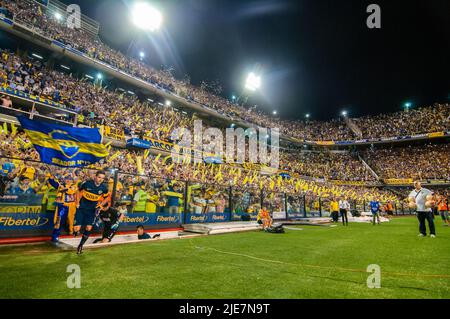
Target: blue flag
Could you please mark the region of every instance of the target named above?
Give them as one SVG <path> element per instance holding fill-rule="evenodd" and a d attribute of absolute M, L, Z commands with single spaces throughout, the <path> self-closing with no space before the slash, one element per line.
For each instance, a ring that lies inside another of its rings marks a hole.
<path fill-rule="evenodd" d="M 77 128 L 55 124 L 31 120 L 22 116 L 18 118 L 24 130 L 38 152 L 42 162 L 63 167 L 81 167 L 89 165 L 99 161 L 109 155 L 105 145 L 101 144 L 101 136 L 99 129 L 85 128 Z"/>

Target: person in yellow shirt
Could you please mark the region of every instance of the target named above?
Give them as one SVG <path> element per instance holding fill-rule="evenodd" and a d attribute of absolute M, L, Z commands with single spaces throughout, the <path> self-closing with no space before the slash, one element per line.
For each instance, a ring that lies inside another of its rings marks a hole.
<path fill-rule="evenodd" d="M 269 212 L 266 208 L 267 207 L 263 207 L 259 210 L 258 214 L 257 219 L 258 224 L 261 224 L 264 230 L 268 228 L 272 227 L 272 219 Z"/>
<path fill-rule="evenodd" d="M 31 166 L 23 165 L 23 166 L 20 171 L 19 176 L 23 176 L 27 178 L 32 181 L 35 180 L 36 169 L 35 168 Z"/>
<path fill-rule="evenodd" d="M 149 197 L 149 195 L 145 190 L 145 182 L 142 181 L 137 184 L 138 189 L 133 199 L 133 212 L 145 212 L 146 210 L 146 204 Z"/>
<path fill-rule="evenodd" d="M 335 199 L 337 198 L 333 198 L 331 202 L 330 203 L 330 207 L 331 217 L 333 221 L 333 222 L 337 223 L 339 218 L 339 202 Z"/>
<path fill-rule="evenodd" d="M 152 188 L 148 191 L 148 197 L 145 208 L 145 212 L 148 213 L 155 213 L 158 211 L 159 207 L 159 201 L 160 197 L 159 192 L 158 192 Z"/>

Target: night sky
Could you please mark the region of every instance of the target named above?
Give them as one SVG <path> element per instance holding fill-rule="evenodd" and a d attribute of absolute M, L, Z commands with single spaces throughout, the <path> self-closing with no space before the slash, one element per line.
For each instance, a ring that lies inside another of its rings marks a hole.
<path fill-rule="evenodd" d="M 258 67 L 262 73 L 262 88 L 249 101 L 270 113 L 276 109 L 283 118 L 302 118 L 309 112 L 313 119 L 325 120 L 336 117 L 344 107 L 353 116 L 398 111 L 406 101 L 411 101 L 414 106 L 429 105 L 435 102 L 450 102 L 450 0 L 403 1 L 397 0 L 382 1 L 332 0 L 259 0 L 249 1 L 227 0 L 181 0 L 149 1 L 164 13 L 164 27 L 150 36 L 138 32 L 129 19 L 129 8 L 134 1 L 106 0 L 64 0 L 64 3 L 79 3 L 83 13 L 97 20 L 101 25 L 100 37 L 109 45 L 126 53 L 133 40 L 130 54 L 137 56 L 140 50 L 146 51 L 146 60 L 155 67 L 173 66 L 177 78 L 189 73 L 192 83 L 197 84 L 204 80 L 219 80 L 224 89 L 224 96 L 241 95 L 247 73 Z M 382 30 L 368 29 L 366 8 L 371 2 L 380 5 L 382 13 Z"/>

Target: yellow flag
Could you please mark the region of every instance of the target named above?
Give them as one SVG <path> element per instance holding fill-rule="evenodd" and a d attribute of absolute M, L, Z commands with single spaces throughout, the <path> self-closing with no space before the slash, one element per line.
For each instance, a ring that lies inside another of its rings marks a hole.
<path fill-rule="evenodd" d="M 118 157 L 121 153 L 122 152 L 118 151 L 117 152 L 113 154 L 113 155 L 109 157 L 108 162 L 111 162 Z"/>
<path fill-rule="evenodd" d="M 269 186 L 271 190 L 273 190 L 275 186 L 275 181 L 272 179 L 271 178 L 270 185 Z"/>
<path fill-rule="evenodd" d="M 17 132 L 17 128 L 14 123 L 11 123 L 11 127 L 12 135 L 15 136 Z"/>
<path fill-rule="evenodd" d="M 196 169 L 193 174 L 193 178 L 195 178 L 199 173 L 198 169 L 197 171 Z"/>
<path fill-rule="evenodd" d="M 142 175 L 144 174 L 144 170 L 142 164 L 142 156 L 136 156 L 136 164 L 138 172 L 138 174 Z"/>
<path fill-rule="evenodd" d="M 131 155 L 132 154 L 127 154 L 127 158 L 130 164 L 135 164 L 135 163 Z"/>
<path fill-rule="evenodd" d="M 171 158 L 171 155 L 169 155 L 163 159 L 163 164 L 165 165 L 168 159 Z"/>
<path fill-rule="evenodd" d="M 224 179 L 222 177 L 222 172 L 218 172 L 218 174 L 216 174 L 215 179 L 215 180 L 219 182 Z"/>

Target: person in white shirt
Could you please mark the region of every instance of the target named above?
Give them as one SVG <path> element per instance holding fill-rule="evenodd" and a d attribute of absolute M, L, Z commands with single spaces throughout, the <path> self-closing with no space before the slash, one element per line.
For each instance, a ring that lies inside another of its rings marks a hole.
<path fill-rule="evenodd" d="M 348 226 L 348 212 L 350 209 L 350 205 L 348 201 L 344 198 L 342 198 L 339 202 L 339 207 L 340 213 L 342 217 L 343 224 L 344 226 Z"/>
<path fill-rule="evenodd" d="M 431 195 L 434 193 L 428 189 L 422 187 L 420 181 L 415 181 L 414 184 L 415 189 L 408 195 L 411 200 L 413 197 L 416 205 L 416 209 L 417 217 L 419 221 L 419 225 L 420 237 L 425 237 L 427 234 L 426 225 L 425 221 L 427 220 L 430 231 L 430 237 L 434 238 L 436 235 L 434 222 L 433 215 L 431 207 L 427 207 L 426 204 L 427 200 L 427 196 Z"/>

